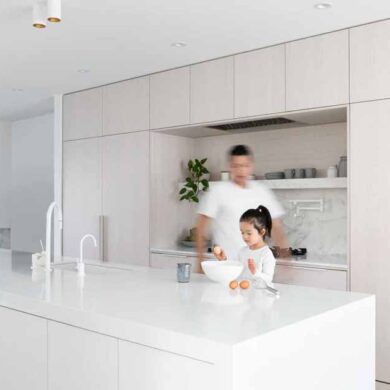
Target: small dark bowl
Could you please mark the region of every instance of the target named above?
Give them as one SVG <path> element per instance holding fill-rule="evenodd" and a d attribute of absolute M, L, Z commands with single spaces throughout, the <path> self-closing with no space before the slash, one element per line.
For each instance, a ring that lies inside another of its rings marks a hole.
<path fill-rule="evenodd" d="M 303 256 L 307 254 L 307 248 L 298 248 L 296 249 L 292 249 L 291 252 L 293 256 Z"/>

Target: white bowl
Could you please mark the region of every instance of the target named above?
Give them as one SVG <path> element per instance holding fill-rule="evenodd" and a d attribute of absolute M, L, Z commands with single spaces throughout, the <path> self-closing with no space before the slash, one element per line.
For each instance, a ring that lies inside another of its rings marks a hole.
<path fill-rule="evenodd" d="M 228 283 L 236 279 L 242 272 L 244 266 L 240 262 L 236 261 L 221 261 L 212 260 L 206 261 L 201 262 L 201 266 L 206 276 L 211 280 L 220 283 Z"/>

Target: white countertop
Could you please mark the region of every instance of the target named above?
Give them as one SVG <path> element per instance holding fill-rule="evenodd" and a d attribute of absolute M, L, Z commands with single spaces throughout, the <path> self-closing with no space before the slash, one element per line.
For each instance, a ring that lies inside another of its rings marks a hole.
<path fill-rule="evenodd" d="M 278 258 L 277 260 L 277 264 L 286 265 L 290 265 L 298 267 L 323 268 L 337 270 L 348 270 L 347 259 L 346 255 L 337 254 L 325 255 L 317 254 L 309 252 L 306 257 L 294 257 L 286 259 Z M 194 257 L 198 256 L 194 248 L 179 246 L 179 245 L 171 248 L 157 247 L 150 248 L 152 253 L 172 255 Z M 206 253 L 205 258 L 214 258 L 214 256 L 210 253 Z"/>
<path fill-rule="evenodd" d="M 207 360 L 207 354 L 216 344 L 228 347 L 272 331 L 368 297 L 362 294 L 285 285 L 275 285 L 281 292 L 280 299 L 264 290 L 230 291 L 227 287 L 211 282 L 203 275 L 193 274 L 189 284 L 177 284 L 175 271 L 132 266 L 122 269 L 92 265 L 86 265 L 86 275 L 83 281 L 78 278 L 73 264 L 58 265 L 47 279 L 44 272 L 32 273 L 24 258 L 3 250 L 0 254 L 0 305 L 35 315 L 120 338 L 178 352 L 189 353 L 198 358 Z M 182 350 L 187 347 L 191 352 Z"/>

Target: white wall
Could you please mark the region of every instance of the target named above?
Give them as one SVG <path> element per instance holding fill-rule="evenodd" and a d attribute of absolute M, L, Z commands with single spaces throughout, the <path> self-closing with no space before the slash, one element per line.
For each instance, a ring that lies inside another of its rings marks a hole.
<path fill-rule="evenodd" d="M 11 180 L 11 123 L 7 122 L 0 121 L 0 228 L 10 228 L 11 224 L 10 202 Z"/>
<path fill-rule="evenodd" d="M 53 136 L 54 123 L 53 115 L 49 114 L 25 120 L 14 122 L 12 126 L 12 161 L 11 228 L 11 249 L 31 252 L 40 250 L 40 238 L 45 244 L 45 217 L 47 208 L 54 197 L 54 185 L 53 181 L 54 175 Z"/>

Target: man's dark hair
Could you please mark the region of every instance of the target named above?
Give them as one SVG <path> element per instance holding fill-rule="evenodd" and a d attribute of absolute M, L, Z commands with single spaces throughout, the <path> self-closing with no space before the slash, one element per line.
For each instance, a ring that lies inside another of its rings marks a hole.
<path fill-rule="evenodd" d="M 230 149 L 228 154 L 229 156 L 229 158 L 231 158 L 235 156 L 244 156 L 253 157 L 252 151 L 251 150 L 248 146 L 244 145 L 235 145 Z"/>

